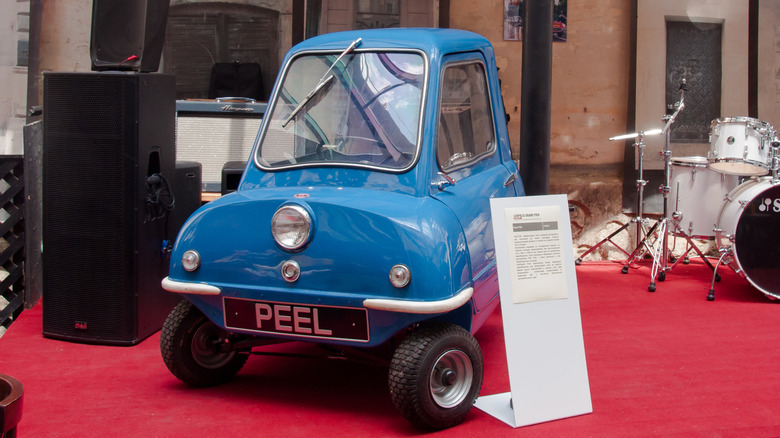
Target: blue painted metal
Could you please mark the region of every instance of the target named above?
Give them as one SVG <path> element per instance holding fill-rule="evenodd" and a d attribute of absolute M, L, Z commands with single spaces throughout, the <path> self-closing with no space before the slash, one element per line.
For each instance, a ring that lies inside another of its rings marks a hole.
<path fill-rule="evenodd" d="M 476 332 L 499 301 L 489 204 L 490 197 L 524 195 L 521 180 L 504 184 L 517 169 L 511 158 L 493 51 L 487 39 L 469 32 L 443 29 L 386 29 L 328 34 L 309 39 L 291 49 L 284 61 L 285 67 L 298 56 L 326 51 L 338 54 L 354 40 L 362 38 L 358 51 L 411 50 L 424 55 L 428 71 L 426 92 L 423 97 L 420 153 L 413 168 L 400 172 L 354 167 L 294 167 L 277 171 L 265 171 L 250 158 L 237 191 L 209 203 L 194 213 L 183 227 L 172 251 L 170 277 L 174 281 L 210 284 L 221 289 L 222 296 L 184 295 L 218 325 L 225 325 L 221 298 L 228 297 L 313 306 L 332 306 L 362 308 L 363 299 L 382 298 L 422 302 L 444 300 L 471 286 L 475 295 L 463 308 L 444 314 L 412 314 L 368 309 L 370 342 L 362 345 L 379 345 L 410 324 L 433 318 L 447 320 Z M 441 179 L 435 155 L 434 139 L 437 131 L 440 73 L 449 53 L 478 57 L 488 72 L 490 99 L 495 120 L 496 151 L 468 168 L 451 172 L 458 183 L 440 190 L 433 185 Z M 274 242 L 270 229 L 271 217 L 284 204 L 296 204 L 305 208 L 312 218 L 313 237 L 307 247 L 292 253 L 283 251 Z M 401 290 L 392 286 L 387 276 L 392 266 L 399 263 L 407 265 L 412 271 L 411 284 Z M 182 252 L 192 249 L 199 251 L 203 265 L 194 272 L 186 272 L 181 265 Z M 291 284 L 281 277 L 281 265 L 291 259 L 300 265 L 301 277 Z M 267 114 L 271 114 L 287 67 L 283 68 L 272 95 Z M 265 117 L 261 133 L 266 129 L 271 117 Z M 337 344 L 352 344 L 348 341 L 331 341 Z M 295 339 L 292 334 L 279 336 Z"/>

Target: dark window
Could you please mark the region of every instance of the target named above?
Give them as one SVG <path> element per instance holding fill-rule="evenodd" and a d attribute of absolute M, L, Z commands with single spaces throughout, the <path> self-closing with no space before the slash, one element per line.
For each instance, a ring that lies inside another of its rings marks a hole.
<path fill-rule="evenodd" d="M 494 127 L 484 67 L 480 62 L 450 64 L 445 67 L 442 80 L 442 90 L 437 141 L 437 158 L 440 168 L 444 170 L 461 165 L 494 149 Z"/>
<path fill-rule="evenodd" d="M 355 18 L 355 29 L 389 28 L 394 27 L 399 27 L 401 18 L 400 13 L 400 0 L 355 0 L 356 5 Z"/>
<path fill-rule="evenodd" d="M 199 3 L 171 6 L 167 23 L 164 65 L 164 72 L 176 74 L 177 92 L 177 99 L 194 98 L 207 98 L 212 67 L 217 63 L 258 63 L 260 67 L 265 99 L 272 86 L 279 68 L 278 54 L 279 12 L 259 7 L 219 3 Z"/>
<path fill-rule="evenodd" d="M 708 143 L 711 121 L 720 117 L 721 103 L 721 80 L 722 24 L 714 23 L 697 23 L 685 21 L 667 21 L 666 26 L 667 37 L 666 100 L 667 108 L 680 100 L 680 85 L 683 78 L 687 81 L 687 88 L 685 99 L 685 106 L 671 127 L 670 138 L 675 143 Z"/>

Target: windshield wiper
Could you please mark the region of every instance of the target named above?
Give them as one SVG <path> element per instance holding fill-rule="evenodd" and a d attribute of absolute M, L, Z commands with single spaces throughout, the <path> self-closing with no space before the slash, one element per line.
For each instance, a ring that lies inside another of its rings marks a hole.
<path fill-rule="evenodd" d="M 341 53 L 324 74 L 317 84 L 307 96 L 303 99 L 282 124 L 283 129 L 303 108 L 306 104 L 314 98 L 330 81 L 334 79 L 334 76 L 329 74 L 336 64 L 346 55 L 352 51 L 361 43 L 362 39 L 360 38 L 355 40 Z"/>
<path fill-rule="evenodd" d="M 315 88 L 307 95 L 291 113 L 288 117 L 282 124 L 282 128 L 285 128 L 286 126 L 301 110 L 313 97 L 332 80 L 334 79 L 334 75 L 330 75 L 319 82 Z"/>

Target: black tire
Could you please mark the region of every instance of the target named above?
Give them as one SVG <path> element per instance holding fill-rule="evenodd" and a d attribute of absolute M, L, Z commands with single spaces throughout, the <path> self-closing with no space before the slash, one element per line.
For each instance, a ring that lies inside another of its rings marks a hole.
<path fill-rule="evenodd" d="M 439 430 L 457 425 L 465 419 L 472 407 L 480 391 L 483 378 L 484 366 L 482 353 L 478 342 L 465 330 L 457 325 L 442 323 L 433 323 L 423 325 L 406 335 L 394 352 L 389 369 L 389 388 L 391 397 L 395 406 L 405 418 L 418 427 L 426 429 Z"/>
<path fill-rule="evenodd" d="M 248 355 L 236 351 L 222 352 L 216 347 L 229 337 L 229 333 L 213 323 L 198 309 L 188 301 L 182 300 L 171 312 L 162 326 L 160 346 L 164 362 L 173 375 L 190 386 L 203 387 L 221 384 L 231 380 L 240 370 L 248 359 Z"/>

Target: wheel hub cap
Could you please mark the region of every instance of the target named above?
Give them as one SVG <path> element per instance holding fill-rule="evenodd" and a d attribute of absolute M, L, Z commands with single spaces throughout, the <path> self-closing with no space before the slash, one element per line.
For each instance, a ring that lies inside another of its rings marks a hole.
<path fill-rule="evenodd" d="M 469 393 L 474 379 L 474 373 L 471 361 L 467 354 L 459 350 L 448 350 L 438 357 L 433 368 L 429 381 L 429 388 L 433 401 L 439 406 L 443 408 L 451 408 L 457 406 L 465 400 Z"/>
<path fill-rule="evenodd" d="M 210 324 L 205 324 L 198 328 L 192 339 L 191 347 L 192 357 L 198 365 L 204 368 L 211 369 L 217 369 L 230 362 L 236 352 L 231 352 L 224 353 L 219 350 L 219 345 L 223 339 L 224 334 L 220 328 Z"/>

